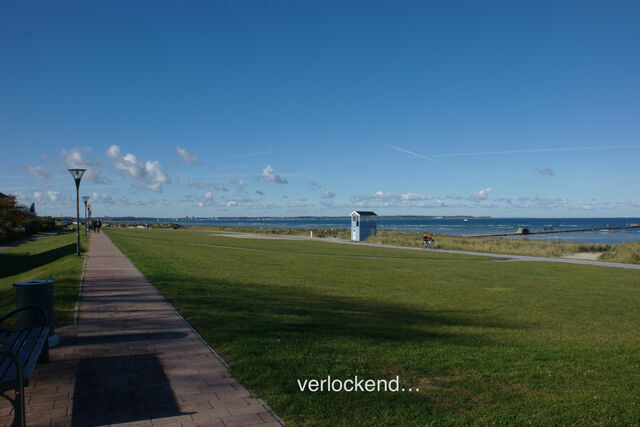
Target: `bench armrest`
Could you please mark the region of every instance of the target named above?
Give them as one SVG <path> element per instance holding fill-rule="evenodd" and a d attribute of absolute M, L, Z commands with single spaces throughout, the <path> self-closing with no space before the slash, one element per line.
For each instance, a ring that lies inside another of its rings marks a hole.
<path fill-rule="evenodd" d="M 2 324 L 5 320 L 19 312 L 29 309 L 34 309 L 39 311 L 42 317 L 42 325 L 48 325 L 48 317 L 46 312 L 41 306 L 30 304 L 32 305 L 26 305 L 13 310 L 3 316 L 0 320 L 0 329 L 3 329 Z"/>

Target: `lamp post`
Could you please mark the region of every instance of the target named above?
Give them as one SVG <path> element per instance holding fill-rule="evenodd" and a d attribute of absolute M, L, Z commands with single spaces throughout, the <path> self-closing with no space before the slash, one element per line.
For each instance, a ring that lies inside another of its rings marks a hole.
<path fill-rule="evenodd" d="M 69 169 L 70 174 L 74 178 L 76 186 L 77 194 L 77 206 L 76 204 L 77 210 L 77 255 L 80 256 L 80 244 L 79 221 L 79 190 L 80 182 L 84 173 L 86 172 L 86 169 L 81 169 L 75 168 L 77 169 Z"/>
<path fill-rule="evenodd" d="M 87 216 L 87 203 L 90 197 L 88 196 L 83 196 L 82 199 L 84 201 L 85 209 L 85 239 L 87 236 L 88 223 Z"/>

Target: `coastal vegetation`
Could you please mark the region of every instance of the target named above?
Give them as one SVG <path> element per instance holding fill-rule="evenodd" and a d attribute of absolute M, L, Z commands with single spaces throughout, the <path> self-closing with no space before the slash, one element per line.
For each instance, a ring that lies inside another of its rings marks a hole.
<path fill-rule="evenodd" d="M 610 249 L 606 251 L 600 256 L 600 260 L 612 261 L 630 263 L 640 264 L 640 242 L 631 242 L 633 243 L 628 243 L 613 245 Z"/>
<path fill-rule="evenodd" d="M 21 281 L 50 279 L 55 281 L 54 288 L 54 310 L 55 323 L 57 327 L 72 323 L 76 304 L 79 297 L 79 287 L 84 257 L 77 257 L 76 252 L 76 233 L 66 233 L 58 235 L 46 237 L 14 247 L 0 253 L 0 312 L 4 314 L 16 307 L 16 298 L 13 284 Z M 87 245 L 81 233 L 82 238 L 81 243 L 83 251 Z"/>
<path fill-rule="evenodd" d="M 104 226 L 116 228 L 141 228 L 164 229 L 178 229 L 183 227 L 179 224 L 173 223 L 144 222 L 143 222 L 105 222 Z"/>
<path fill-rule="evenodd" d="M 555 257 L 564 256 L 576 253 L 599 253 L 609 251 L 612 245 L 602 244 L 592 244 L 576 242 L 565 242 L 518 238 L 480 237 L 467 237 L 438 234 L 432 234 L 434 241 L 434 248 L 441 249 L 458 250 L 504 254 L 510 254 L 549 257 Z M 383 229 L 378 231 L 376 237 L 370 237 L 366 242 L 402 246 L 409 246 L 418 247 L 422 245 L 422 234 Z"/>
<path fill-rule="evenodd" d="M 105 231 L 159 291 L 229 363 L 233 375 L 267 403 L 291 425 L 459 425 L 474 424 L 595 425 L 635 425 L 640 417 L 640 370 L 640 343 L 636 337 L 640 326 L 640 291 L 637 271 L 591 266 L 536 262 L 504 262 L 498 258 L 281 239 L 239 239 L 190 228 L 178 230 L 146 230 L 112 229 Z M 302 392 L 296 381 L 335 378 L 396 379 L 405 392 Z"/>
<path fill-rule="evenodd" d="M 593 254 L 595 259 L 605 261 L 640 264 L 640 242 L 613 245 L 575 242 L 553 241 L 533 239 L 524 237 L 513 238 L 493 237 L 467 237 L 438 234 L 430 234 L 434 239 L 434 248 L 441 249 L 491 253 L 547 257 L 563 257 L 575 254 Z M 313 230 L 313 236 L 318 237 L 325 231 L 326 236 L 346 240 L 351 237 L 348 229 L 260 229 L 244 227 L 201 227 L 188 227 L 195 229 L 272 235 L 277 236 L 309 236 Z M 423 234 L 419 233 L 381 229 L 377 229 L 377 237 L 369 237 L 366 242 L 396 246 L 415 247 L 421 247 Z"/>

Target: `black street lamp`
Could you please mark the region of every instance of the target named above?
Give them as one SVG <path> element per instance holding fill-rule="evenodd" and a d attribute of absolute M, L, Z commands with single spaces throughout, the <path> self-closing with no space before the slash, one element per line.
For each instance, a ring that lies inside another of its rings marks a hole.
<path fill-rule="evenodd" d="M 80 256 L 80 244 L 79 221 L 79 190 L 80 182 L 84 173 L 86 172 L 86 169 L 69 169 L 70 174 L 74 179 L 76 184 L 77 194 L 77 251 L 77 255 Z"/>
<path fill-rule="evenodd" d="M 83 196 L 82 199 L 84 201 L 85 211 L 85 239 L 87 236 L 87 231 L 89 224 L 88 225 L 87 214 L 87 203 L 90 197 L 88 196 Z"/>

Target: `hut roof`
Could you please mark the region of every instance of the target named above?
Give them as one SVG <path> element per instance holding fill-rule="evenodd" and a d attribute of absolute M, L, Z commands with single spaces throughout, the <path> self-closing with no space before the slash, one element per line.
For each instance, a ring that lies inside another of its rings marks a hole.
<path fill-rule="evenodd" d="M 376 216 L 378 215 L 371 211 L 354 211 L 349 215 L 352 216 L 355 214 L 355 215 L 364 216 Z"/>

